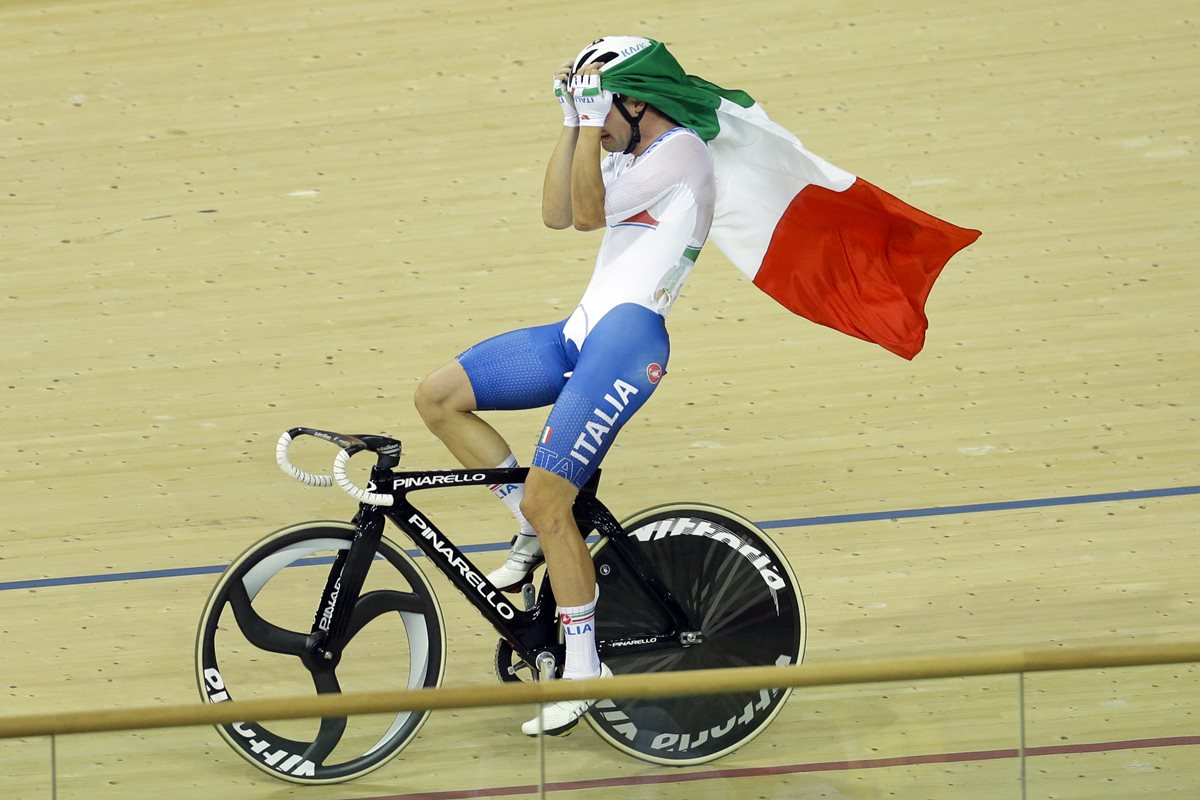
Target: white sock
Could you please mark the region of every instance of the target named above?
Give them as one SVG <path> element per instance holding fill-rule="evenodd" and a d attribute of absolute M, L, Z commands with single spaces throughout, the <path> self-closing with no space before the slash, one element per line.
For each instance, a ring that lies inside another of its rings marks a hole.
<path fill-rule="evenodd" d="M 593 601 L 587 605 L 575 607 L 558 606 L 558 610 L 564 633 L 566 652 L 563 679 L 582 679 L 598 677 L 601 671 L 600 662 L 595 644 L 596 632 L 595 610 L 599 595 L 599 588 L 597 584 Z"/>
<path fill-rule="evenodd" d="M 527 556 L 539 556 L 541 552 L 540 544 L 532 527 L 520 510 L 520 504 L 523 498 L 524 489 L 523 484 L 505 483 L 490 485 L 490 490 L 506 505 L 514 516 L 519 526 L 518 535 L 512 546 L 512 552 Z M 510 453 L 508 457 L 495 468 L 499 469 L 514 468 L 520 465 L 514 455 Z"/>

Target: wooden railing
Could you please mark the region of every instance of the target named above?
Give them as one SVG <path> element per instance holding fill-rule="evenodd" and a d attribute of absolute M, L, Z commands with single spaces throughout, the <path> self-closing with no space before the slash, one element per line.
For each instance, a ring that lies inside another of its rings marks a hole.
<path fill-rule="evenodd" d="M 398 711 L 531 704 L 586 698 L 632 698 L 721 693 L 768 688 L 822 686 L 907 681 L 1000 674 L 1090 669 L 1200 662 L 1200 643 L 1168 643 L 1109 647 L 1035 649 L 946 656 L 927 656 L 871 661 L 843 661 L 783 667 L 757 667 L 621 676 L 605 679 L 509 683 L 490 686 L 446 687 L 416 690 L 329 695 L 241 701 L 22 715 L 0 718 L 0 739 L 124 730 L 138 730 L 255 721 L 333 717 Z"/>

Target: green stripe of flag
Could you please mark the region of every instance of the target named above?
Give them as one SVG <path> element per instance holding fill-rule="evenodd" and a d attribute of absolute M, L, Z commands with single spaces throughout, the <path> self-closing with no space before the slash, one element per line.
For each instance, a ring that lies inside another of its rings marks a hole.
<path fill-rule="evenodd" d="M 679 123 L 696 131 L 704 141 L 711 141 L 721 132 L 716 111 L 723 98 L 747 109 L 756 103 L 751 96 L 743 91 L 726 89 L 701 78 L 686 74 L 680 64 L 661 42 L 656 41 L 653 45 L 603 72 L 602 83 L 605 89 L 645 101 Z"/>

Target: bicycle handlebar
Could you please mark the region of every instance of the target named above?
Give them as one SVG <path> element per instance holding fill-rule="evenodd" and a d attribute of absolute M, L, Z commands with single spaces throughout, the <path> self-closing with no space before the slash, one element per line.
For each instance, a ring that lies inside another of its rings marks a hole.
<path fill-rule="evenodd" d="M 325 475 L 318 475 L 303 471 L 291 463 L 288 457 L 288 451 L 294 438 L 292 431 L 285 431 L 278 440 L 276 448 L 276 460 L 282 471 L 291 477 L 307 485 L 317 487 L 328 487 L 333 485 L 333 478 Z"/>
<path fill-rule="evenodd" d="M 353 483 L 347 474 L 346 469 L 348 462 L 354 451 L 344 449 L 339 451 L 334 461 L 333 470 L 334 478 L 340 487 L 348 494 L 363 503 L 378 506 L 392 506 L 396 500 L 393 496 L 371 492 Z"/>
<path fill-rule="evenodd" d="M 363 437 L 350 436 L 309 428 L 293 428 L 283 433 L 277 443 L 276 452 L 277 463 L 284 473 L 306 485 L 323 488 L 336 484 L 345 492 L 360 502 L 378 506 L 392 506 L 395 499 L 390 495 L 377 493 L 356 485 L 347 474 L 347 464 L 353 455 L 364 450 L 380 453 L 399 460 L 400 442 L 388 438 L 371 436 Z M 334 460 L 332 476 L 309 473 L 292 464 L 287 454 L 293 441 L 301 435 L 311 435 L 338 445 L 341 449 Z"/>

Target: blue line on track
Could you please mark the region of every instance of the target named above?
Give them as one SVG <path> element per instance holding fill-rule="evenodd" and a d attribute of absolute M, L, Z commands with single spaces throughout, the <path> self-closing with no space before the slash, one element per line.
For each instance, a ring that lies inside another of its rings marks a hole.
<path fill-rule="evenodd" d="M 811 526 L 892 519 L 963 514 L 1108 502 L 1116 502 L 1200 494 L 1200 485 L 1170 488 L 1012 501 L 886 511 L 768 521 L 757 524 L 764 529 Z"/>
<path fill-rule="evenodd" d="M 766 521 L 757 523 L 761 528 L 772 529 L 839 524 L 869 521 L 978 513 L 1094 503 L 1119 502 L 1200 494 L 1200 486 L 1177 487 L 1049 498 L 1045 498 L 939 507 L 908 509 Z M 218 574 L 224 571 L 225 565 L 205 566 L 26 580 L 0 582 L 0 591 L 47 588 L 102 583 Z M 507 542 L 465 546 L 460 549 L 465 553 L 498 551 L 508 547 Z M 313 558 L 297 561 L 298 565 L 332 564 L 332 558 Z M 422 555 L 418 550 L 407 551 L 413 558 Z"/>

